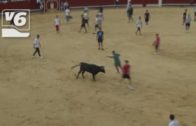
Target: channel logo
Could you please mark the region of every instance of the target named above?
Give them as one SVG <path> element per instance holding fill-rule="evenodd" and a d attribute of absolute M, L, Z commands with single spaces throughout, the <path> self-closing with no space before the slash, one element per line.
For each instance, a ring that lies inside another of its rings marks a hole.
<path fill-rule="evenodd" d="M 4 9 L 2 12 L 3 15 L 2 20 L 2 37 L 5 38 L 25 38 L 30 36 L 30 10 L 28 9 Z"/>

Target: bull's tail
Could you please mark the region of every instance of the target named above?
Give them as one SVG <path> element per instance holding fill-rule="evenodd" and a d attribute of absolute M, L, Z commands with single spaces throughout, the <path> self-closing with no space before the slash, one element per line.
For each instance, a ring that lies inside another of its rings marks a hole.
<path fill-rule="evenodd" d="M 77 67 L 81 65 L 79 63 L 78 65 L 72 66 L 71 69 L 72 70 Z"/>

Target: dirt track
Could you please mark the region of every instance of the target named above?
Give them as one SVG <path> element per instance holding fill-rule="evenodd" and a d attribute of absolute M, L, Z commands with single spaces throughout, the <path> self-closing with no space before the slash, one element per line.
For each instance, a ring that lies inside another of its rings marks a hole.
<path fill-rule="evenodd" d="M 196 107 L 196 77 L 196 25 L 193 21 L 190 33 L 186 33 L 181 23 L 183 8 L 148 8 L 152 14 L 152 18 L 149 26 L 143 26 L 143 36 L 135 36 L 135 23 L 127 23 L 125 10 L 121 9 L 104 10 L 105 19 L 104 24 L 105 39 L 104 43 L 105 51 L 97 51 L 97 43 L 93 34 L 92 35 L 96 10 L 90 12 L 90 29 L 89 33 L 78 33 L 80 22 L 80 11 L 72 11 L 73 20 L 66 24 L 63 19 L 63 13 L 53 12 L 42 14 L 35 13 L 31 15 L 31 37 L 26 39 L 4 39 L 0 38 L 0 125 L 3 126 L 158 126 L 166 126 L 168 122 L 168 114 L 175 113 L 182 126 L 195 126 Z M 121 61 L 128 59 L 132 66 L 132 74 L 135 91 L 130 91 L 127 87 L 127 81 L 120 83 L 120 75 L 117 74 L 113 66 L 113 60 L 106 57 L 111 54 L 111 50 L 115 50 L 121 54 Z M 101 74 L 97 75 L 97 82 L 93 82 L 89 74 L 85 74 L 86 80 L 80 79 L 76 80 L 74 75 L 78 70 L 70 71 L 70 67 L 77 64 L 82 61 L 106 66 L 106 74 Z M 41 35 L 43 59 L 36 58 L 32 59 L 32 54 L 33 50 L 32 45 L 34 38 L 37 33 Z M 159 33 L 161 38 L 161 52 L 157 55 L 155 54 L 152 45 L 155 33 Z M 57 13 L 61 17 L 62 25 L 60 34 L 56 34 L 53 25 L 53 19 Z M 136 8 L 134 18 L 136 18 L 144 13 L 145 8 Z M 190 7 L 188 12 L 194 11 Z"/>

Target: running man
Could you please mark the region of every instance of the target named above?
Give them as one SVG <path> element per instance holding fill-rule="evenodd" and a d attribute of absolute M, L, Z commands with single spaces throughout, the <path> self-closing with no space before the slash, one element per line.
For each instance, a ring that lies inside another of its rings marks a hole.
<path fill-rule="evenodd" d="M 54 25 L 56 29 L 57 34 L 60 30 L 60 20 L 58 16 L 57 14 L 54 20 Z"/>
<path fill-rule="evenodd" d="M 114 60 L 114 65 L 118 73 L 120 73 L 121 68 L 122 70 L 120 58 L 120 54 L 119 54 L 114 51 L 112 51 L 112 56 L 108 56 L 109 58 L 113 58 Z"/>
<path fill-rule="evenodd" d="M 140 15 L 138 19 L 136 22 L 136 36 L 138 33 L 138 31 L 140 36 L 142 34 L 141 31 L 143 24 L 141 17 Z"/>
<path fill-rule="evenodd" d="M 100 27 L 98 33 L 97 31 L 97 36 L 98 46 L 98 50 L 101 50 L 99 49 L 104 50 L 103 47 L 103 45 L 104 33 Z"/>
<path fill-rule="evenodd" d="M 160 38 L 158 33 L 154 36 L 156 36 L 155 40 L 152 45 L 155 47 L 155 51 L 158 52 L 160 44 Z"/>
<path fill-rule="evenodd" d="M 33 46 L 35 50 L 33 54 L 33 58 L 36 54 L 37 52 L 39 56 L 41 58 L 42 58 L 41 55 L 40 50 L 41 46 L 40 39 L 40 35 L 38 34 L 35 39 L 33 45 Z"/>
<path fill-rule="evenodd" d="M 169 126 L 180 126 L 179 122 L 176 120 L 175 119 L 175 115 L 171 114 L 170 115 L 169 117 L 170 121 L 168 125 Z"/>
<path fill-rule="evenodd" d="M 146 10 L 145 14 L 144 12 L 144 17 L 146 25 L 148 25 L 150 18 L 150 14 L 148 10 Z"/>
<path fill-rule="evenodd" d="M 130 73 L 131 71 L 130 72 L 131 68 L 131 65 L 130 65 L 128 60 L 125 60 L 125 63 L 122 68 L 122 79 L 128 79 L 129 80 L 129 84 L 128 88 L 132 90 L 135 89 L 131 86 L 132 84 Z"/>

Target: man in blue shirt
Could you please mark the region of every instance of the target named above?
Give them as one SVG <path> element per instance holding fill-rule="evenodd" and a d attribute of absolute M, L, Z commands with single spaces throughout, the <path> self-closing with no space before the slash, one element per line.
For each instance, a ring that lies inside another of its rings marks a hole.
<path fill-rule="evenodd" d="M 97 33 L 98 47 L 99 51 L 101 48 L 101 50 L 105 50 L 103 48 L 103 43 L 104 33 L 100 27 L 99 30 Z"/>

